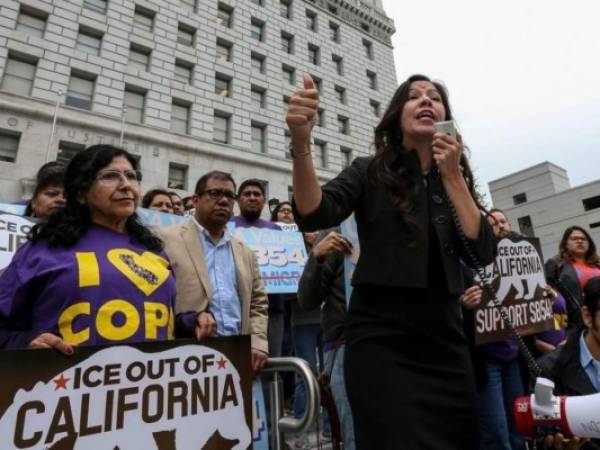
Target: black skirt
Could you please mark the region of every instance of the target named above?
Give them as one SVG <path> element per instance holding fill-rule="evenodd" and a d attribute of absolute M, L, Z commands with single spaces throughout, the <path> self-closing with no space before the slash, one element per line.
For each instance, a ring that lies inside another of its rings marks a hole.
<path fill-rule="evenodd" d="M 471 450 L 477 448 L 476 389 L 457 297 L 437 291 L 422 289 L 388 288 L 359 286 L 354 289 L 349 309 L 345 369 L 347 389 L 354 420 L 357 450 Z"/>

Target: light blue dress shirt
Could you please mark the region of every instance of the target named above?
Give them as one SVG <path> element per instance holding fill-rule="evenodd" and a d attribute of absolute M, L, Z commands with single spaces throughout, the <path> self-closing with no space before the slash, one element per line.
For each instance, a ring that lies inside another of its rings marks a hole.
<path fill-rule="evenodd" d="M 595 360 L 588 348 L 585 339 L 586 332 L 584 331 L 580 338 L 580 360 L 581 364 L 589 378 L 596 391 L 600 392 L 600 361 Z"/>
<path fill-rule="evenodd" d="M 212 290 L 212 297 L 209 310 L 213 315 L 217 323 L 217 336 L 239 335 L 241 331 L 241 304 L 238 292 L 235 264 L 231 244 L 232 235 L 226 227 L 223 237 L 215 244 L 206 229 L 193 219 L 198 228 L 199 238 L 202 242 L 205 261 Z"/>

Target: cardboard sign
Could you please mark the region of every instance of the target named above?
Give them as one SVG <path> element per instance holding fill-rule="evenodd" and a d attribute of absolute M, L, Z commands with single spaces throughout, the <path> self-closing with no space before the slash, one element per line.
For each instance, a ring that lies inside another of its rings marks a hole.
<path fill-rule="evenodd" d="M 299 230 L 298 226 L 296 223 L 292 223 L 276 222 L 277 225 L 279 225 L 282 231 L 293 231 L 298 232 Z"/>
<path fill-rule="evenodd" d="M 251 447 L 252 427 L 250 340 L 248 336 L 206 339 L 201 345 L 190 340 L 169 341 L 122 346 L 78 347 L 73 356 L 66 356 L 51 350 L 0 351 L 0 429 L 3 450 L 46 449 L 50 450 L 69 449 L 78 450 L 99 449 L 217 450 L 222 448 L 245 450 Z"/>
<path fill-rule="evenodd" d="M 16 215 L 0 213 L 0 273 L 8 266 L 18 248 L 22 245 L 27 242 L 27 236 L 32 227 L 35 223 L 32 219 Z"/>
<path fill-rule="evenodd" d="M 298 232 L 272 230 L 263 228 L 248 228 L 236 227 L 232 232 L 235 237 L 241 240 L 255 251 L 260 270 L 268 294 L 297 293 L 298 283 L 307 259 L 307 255 L 302 234 Z"/>
<path fill-rule="evenodd" d="M 355 220 L 354 213 L 340 225 L 341 234 L 349 240 L 353 246 L 352 253 L 344 256 L 344 275 L 346 300 L 347 306 L 349 305 L 352 292 L 352 287 L 351 283 L 353 274 L 360 255 L 360 247 L 358 237 L 357 225 Z"/>
<path fill-rule="evenodd" d="M 523 336 L 537 333 L 551 329 L 553 325 L 552 299 L 545 297 L 544 288 L 546 284 L 543 261 L 540 248 L 539 239 L 519 236 L 503 238 L 498 244 L 498 256 L 493 263 L 485 267 L 485 277 L 492 284 L 497 298 L 506 312 L 513 326 Z M 475 312 L 475 321 L 476 343 L 481 344 L 503 340 L 511 335 L 504 323 L 499 310 L 494 306 L 492 300 L 484 289 L 481 305 Z M 480 281 L 478 275 L 475 281 Z"/>
<path fill-rule="evenodd" d="M 0 203 L 0 211 L 3 212 L 16 215 L 22 215 L 25 213 L 26 207 L 25 205 L 18 204 L 14 204 Z"/>

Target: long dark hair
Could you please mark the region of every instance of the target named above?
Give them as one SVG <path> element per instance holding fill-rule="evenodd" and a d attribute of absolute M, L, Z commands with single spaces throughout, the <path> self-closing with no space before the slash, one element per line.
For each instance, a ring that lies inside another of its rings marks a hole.
<path fill-rule="evenodd" d="M 130 162 L 135 171 L 138 167 L 137 162 L 133 156 L 125 150 L 111 145 L 93 145 L 75 155 L 66 168 L 64 189 L 65 193 L 66 205 L 64 209 L 48 217 L 48 219 L 34 226 L 31 231 L 30 238 L 33 242 L 46 240 L 50 247 L 73 247 L 87 231 L 92 222 L 88 206 L 80 202 L 81 197 L 88 192 L 95 180 L 97 173 L 109 164 L 115 157 L 123 156 Z M 134 242 L 153 251 L 160 251 L 163 247 L 162 241 L 140 222 L 139 217 L 135 213 L 126 220 L 125 229 Z"/>
<path fill-rule="evenodd" d="M 588 250 L 585 256 L 585 262 L 589 265 L 600 268 L 600 259 L 597 253 L 596 246 L 590 234 L 582 227 L 575 225 L 567 228 L 563 234 L 562 238 L 559 244 L 559 254 L 553 258 L 557 264 L 558 267 L 562 267 L 565 262 L 573 260 L 567 249 L 567 242 L 571 234 L 575 231 L 579 231 L 585 235 L 588 240 L 589 245 Z"/>
<path fill-rule="evenodd" d="M 291 207 L 292 205 L 290 201 L 282 201 L 277 204 L 277 205 L 273 210 L 271 213 L 271 222 L 278 222 L 278 218 L 277 218 L 279 210 L 285 205 L 287 205 Z"/>
<path fill-rule="evenodd" d="M 375 155 L 369 166 L 368 171 L 370 181 L 374 183 L 381 183 L 389 192 L 393 205 L 409 229 L 417 237 L 422 236 L 422 232 L 412 212 L 414 206 L 417 178 L 420 174 L 420 168 L 416 152 L 412 151 L 403 147 L 403 134 L 399 124 L 404 106 L 408 100 L 411 83 L 418 81 L 426 81 L 432 83 L 440 94 L 446 114 L 445 120 L 452 120 L 452 114 L 446 89 L 442 84 L 431 80 L 426 76 L 417 74 L 411 76 L 398 87 L 391 100 L 381 120 L 376 128 L 374 141 Z M 477 200 L 477 196 L 474 186 L 474 178 L 466 156 L 464 152 L 461 156 L 460 165 L 468 187 L 478 206 L 483 209 Z"/>

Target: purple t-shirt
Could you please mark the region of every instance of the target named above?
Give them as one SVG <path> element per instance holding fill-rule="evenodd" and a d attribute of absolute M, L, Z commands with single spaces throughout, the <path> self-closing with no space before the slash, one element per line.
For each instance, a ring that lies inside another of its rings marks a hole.
<path fill-rule="evenodd" d="M 281 227 L 275 223 L 261 219 L 253 221 L 248 220 L 242 216 L 234 216 L 231 220 L 237 227 L 246 228 L 254 227 L 259 228 L 266 228 L 276 230 L 281 230 Z"/>
<path fill-rule="evenodd" d="M 502 362 L 508 362 L 514 360 L 518 356 L 519 348 L 518 343 L 514 339 L 510 338 L 505 340 L 485 344 L 480 347 L 481 354 L 489 358 Z"/>
<path fill-rule="evenodd" d="M 553 329 L 537 334 L 536 337 L 540 340 L 550 344 L 556 347 L 566 339 L 567 335 L 566 329 L 568 324 L 566 299 L 560 294 L 554 299 L 553 306 L 553 314 L 554 320 Z"/>
<path fill-rule="evenodd" d="M 93 224 L 75 246 L 70 248 L 60 247 L 49 248 L 46 242 L 27 243 L 18 250 L 10 264 L 0 278 L 0 346 L 6 348 L 24 348 L 36 337 L 45 332 L 58 334 L 68 343 L 79 345 L 138 342 L 173 338 L 174 320 L 175 282 L 165 255 L 159 255 L 131 242 L 130 236 Z"/>

